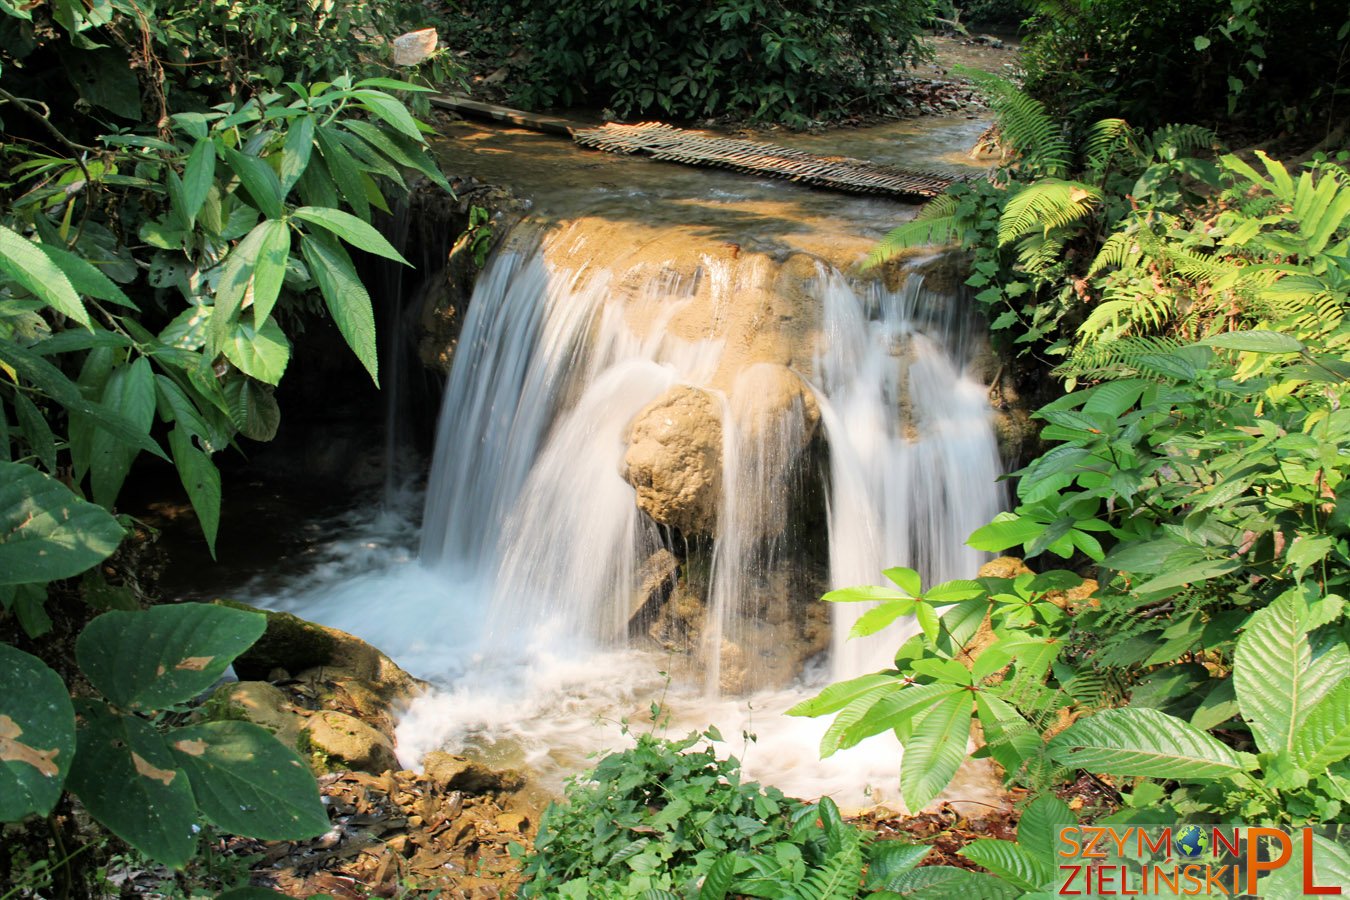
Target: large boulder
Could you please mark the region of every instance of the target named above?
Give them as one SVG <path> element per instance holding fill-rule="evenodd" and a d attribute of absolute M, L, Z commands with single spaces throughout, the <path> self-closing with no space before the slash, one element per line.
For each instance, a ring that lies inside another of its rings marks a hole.
<path fill-rule="evenodd" d="M 715 534 L 721 492 L 722 405 L 707 391 L 684 385 L 672 388 L 639 412 L 630 426 L 624 476 L 637 492 L 637 505 L 656 522 L 676 529 L 686 536 Z"/>
<path fill-rule="evenodd" d="M 342 767 L 379 774 L 388 770 L 400 769 L 392 742 L 387 736 L 354 716 L 333 710 L 322 710 L 309 717 L 303 730 L 303 737 L 309 748 L 326 756 L 330 762 Z"/>

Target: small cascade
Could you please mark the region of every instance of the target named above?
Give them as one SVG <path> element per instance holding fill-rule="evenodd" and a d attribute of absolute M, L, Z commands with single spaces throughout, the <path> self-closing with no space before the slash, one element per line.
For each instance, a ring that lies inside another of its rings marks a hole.
<path fill-rule="evenodd" d="M 817 357 L 822 419 L 830 445 L 829 498 L 830 582 L 833 588 L 876 583 L 883 568 L 900 565 L 919 570 L 926 585 L 974 575 L 985 556 L 965 545 L 966 536 L 995 516 L 1001 507 L 999 454 L 986 387 L 969 372 L 975 349 L 976 324 L 956 298 L 925 290 L 923 276 L 911 273 L 898 291 L 888 291 L 878 282 L 854 286 L 837 273 L 825 273 L 820 285 L 825 335 Z M 849 631 L 866 605 L 838 604 L 834 607 L 833 677 L 844 678 L 887 667 L 900 641 L 918 631 L 915 622 L 905 620 L 870 638 L 849 640 Z"/>

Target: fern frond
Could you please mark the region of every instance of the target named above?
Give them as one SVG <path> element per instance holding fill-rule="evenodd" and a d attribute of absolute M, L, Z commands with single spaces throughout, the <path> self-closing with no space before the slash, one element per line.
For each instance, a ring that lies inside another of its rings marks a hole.
<path fill-rule="evenodd" d="M 920 247 L 941 245 L 957 241 L 966 230 L 966 225 L 956 214 L 958 198 L 944 194 L 929 202 L 914 219 L 899 226 L 888 233 L 869 253 L 862 266 L 864 271 L 888 261 L 908 250 Z"/>
<path fill-rule="evenodd" d="M 1177 338 L 1161 336 L 1127 336 L 1111 340 L 1096 342 L 1076 347 L 1069 359 L 1054 371 L 1060 377 L 1107 376 L 1130 376 L 1142 370 L 1141 357 L 1170 353 L 1183 345 Z"/>
<path fill-rule="evenodd" d="M 1139 152 L 1135 130 L 1122 118 L 1106 118 L 1093 123 L 1086 132 L 1084 149 L 1086 164 L 1091 172 L 1099 174 L 1109 167 L 1119 153 L 1125 152 L 1136 156 Z"/>
<path fill-rule="evenodd" d="M 828 857 L 821 868 L 814 872 L 806 881 L 796 885 L 797 895 L 803 900 L 853 900 L 858 895 L 863 872 L 863 856 L 860 838 L 855 830 L 851 829 L 851 834 L 842 843 L 839 850 Z"/>
<path fill-rule="evenodd" d="M 1119 231 L 1111 234 L 1103 244 L 1087 271 L 1086 277 L 1092 278 L 1109 268 L 1116 269 L 1130 268 L 1142 261 L 1143 255 L 1135 235 L 1127 231 Z"/>
<path fill-rule="evenodd" d="M 1183 124 L 1175 124 L 1161 127 L 1152 132 L 1148 141 L 1150 156 L 1160 161 L 1195 155 L 1200 152 L 1214 149 L 1218 143 L 1217 134 L 1212 130 L 1199 125 Z"/>
<path fill-rule="evenodd" d="M 1016 85 L 991 73 L 962 68 L 962 73 L 971 79 L 980 90 L 986 94 L 991 110 L 997 115 L 1001 144 L 1016 154 L 1022 167 L 1031 173 L 1066 178 L 1072 163 L 1072 150 L 1060 124 L 1049 112 L 1045 105 L 1022 92 Z"/>
<path fill-rule="evenodd" d="M 999 246 L 1004 246 L 1038 227 L 1048 233 L 1052 228 L 1061 228 L 1087 217 L 1101 200 L 1101 190 L 1083 183 L 1046 178 L 1022 188 L 1009 199 L 1001 216 L 998 231 Z"/>
<path fill-rule="evenodd" d="M 1063 253 L 1066 242 L 1064 237 L 1053 234 L 1039 234 L 1033 233 L 1020 240 L 1017 245 L 1018 266 L 1026 272 L 1037 274 L 1045 274 L 1053 267 L 1063 262 Z"/>

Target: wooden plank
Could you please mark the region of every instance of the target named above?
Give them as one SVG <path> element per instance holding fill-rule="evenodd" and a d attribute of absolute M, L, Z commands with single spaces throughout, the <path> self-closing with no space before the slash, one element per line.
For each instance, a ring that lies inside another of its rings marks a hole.
<path fill-rule="evenodd" d="M 504 122 L 537 131 L 571 137 L 573 129 L 580 124 L 557 117 L 518 110 L 474 100 L 457 95 L 442 94 L 432 96 L 430 102 L 435 106 L 455 111 L 467 117 Z"/>

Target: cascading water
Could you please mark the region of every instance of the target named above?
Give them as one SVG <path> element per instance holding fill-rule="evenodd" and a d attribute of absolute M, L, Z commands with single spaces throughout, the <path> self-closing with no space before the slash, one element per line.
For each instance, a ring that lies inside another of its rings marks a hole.
<path fill-rule="evenodd" d="M 616 200 L 607 198 L 604 214 L 512 235 L 480 276 L 466 314 L 444 396 L 415 564 L 403 544 L 379 566 L 341 560 L 351 545 L 335 543 L 331 580 L 264 600 L 366 636 L 439 690 L 416 701 L 399 726 L 400 754 L 410 764 L 443 745 L 544 772 L 547 783 L 585 767 L 588 753 L 621 740 L 613 724 L 662 698 L 675 727 L 757 732 L 766 752 L 737 747 L 749 773 L 805 797 L 828 793 L 853 806 L 893 795 L 898 745 L 872 740 L 821 762 L 815 748 L 827 722 L 786 718 L 780 713 L 831 678 L 887 667 L 905 627 L 868 641 L 845 641 L 857 605 L 838 604 L 832 629 L 818 596 L 828 588 L 876 582 L 885 566 L 911 565 L 929 582 L 972 576 L 982 560 L 963 539 L 998 510 L 998 455 L 985 388 L 971 372 L 979 335 L 957 298 L 927 290 L 913 273 L 895 290 L 845 277 L 816 245 L 784 240 L 745 246 L 724 240 L 725 232 L 678 225 L 635 226 L 609 217 Z M 651 560 L 679 560 L 650 595 Z M 953 792 L 986 796 L 983 787 L 958 780 Z"/>
<path fill-rule="evenodd" d="M 973 575 L 986 557 L 965 545 L 966 536 L 998 514 L 1001 498 L 995 482 L 1000 473 L 999 454 L 986 387 L 968 373 L 974 349 L 972 316 L 956 299 L 925 290 L 922 275 L 911 274 L 898 292 L 884 291 L 878 282 L 856 287 L 836 272 L 824 276 L 822 294 L 826 336 L 817 358 L 823 420 L 830 444 L 830 577 L 833 588 L 873 583 L 883 568 L 898 564 L 920 571 L 926 585 Z M 845 678 L 888 667 L 900 640 L 918 631 L 914 622 L 903 622 L 871 638 L 849 640 L 849 631 L 866 607 L 853 603 L 834 606 L 833 676 Z"/>

